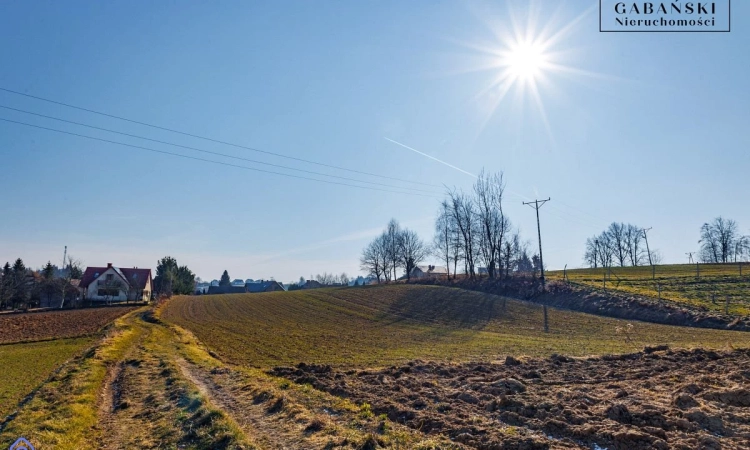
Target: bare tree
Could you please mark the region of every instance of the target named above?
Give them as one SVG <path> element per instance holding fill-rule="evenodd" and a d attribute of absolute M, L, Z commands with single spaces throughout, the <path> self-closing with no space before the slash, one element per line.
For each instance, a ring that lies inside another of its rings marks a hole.
<path fill-rule="evenodd" d="M 435 225 L 435 233 L 431 249 L 432 254 L 441 260 L 445 262 L 448 273 L 450 279 L 450 264 L 453 254 L 454 247 L 452 244 L 452 220 L 450 215 L 448 202 L 444 200 L 441 204 L 437 219 Z"/>
<path fill-rule="evenodd" d="M 734 220 L 717 217 L 710 223 L 704 223 L 701 228 L 700 251 L 700 257 L 702 261 L 712 263 L 726 263 L 732 261 L 740 247 L 738 244 L 747 239 L 739 234 L 739 228 Z"/>
<path fill-rule="evenodd" d="M 625 240 L 625 225 L 622 223 L 612 222 L 607 230 L 614 257 L 621 267 L 625 267 L 628 254 L 628 249 Z"/>
<path fill-rule="evenodd" d="M 386 247 L 387 253 L 389 260 L 389 265 L 392 272 L 392 279 L 397 280 L 397 270 L 401 265 L 399 254 L 400 241 L 401 235 L 401 229 L 399 224 L 395 219 L 391 219 L 387 226 L 385 233 Z"/>
<path fill-rule="evenodd" d="M 376 246 L 377 244 L 376 240 L 372 240 L 364 250 L 360 258 L 360 268 L 369 276 L 374 276 L 377 280 L 379 284 L 383 273 L 383 268 L 380 263 L 380 260 Z"/>
<path fill-rule="evenodd" d="M 474 280 L 476 274 L 475 267 L 477 256 L 479 236 L 474 203 L 471 199 L 464 194 L 454 190 L 448 192 L 451 209 L 451 213 L 453 217 L 460 235 L 460 241 L 463 254 L 465 272 Z"/>
<path fill-rule="evenodd" d="M 400 261 L 406 272 L 407 280 L 410 280 L 410 274 L 414 267 L 424 260 L 428 253 L 428 248 L 415 232 L 406 228 L 405 230 L 401 231 L 399 239 L 399 249 Z"/>
<path fill-rule="evenodd" d="M 474 185 L 474 189 L 476 208 L 475 214 L 479 227 L 479 252 L 486 267 L 490 278 L 495 278 L 497 269 L 501 264 L 501 251 L 509 222 L 503 213 L 502 204 L 504 189 L 503 173 L 501 172 L 491 176 L 482 171 Z"/>
<path fill-rule="evenodd" d="M 379 284 L 382 280 L 390 281 L 391 271 L 388 236 L 384 232 L 371 242 L 364 250 L 360 260 L 360 268 L 369 276 L 374 276 Z"/>
<path fill-rule="evenodd" d="M 605 231 L 595 238 L 595 241 L 598 257 L 602 267 L 610 267 L 612 266 L 614 251 L 614 245 L 613 247 L 611 236 Z"/>
<path fill-rule="evenodd" d="M 586 242 L 586 246 L 584 256 L 584 261 L 592 268 L 597 268 L 599 259 L 598 248 L 598 237 L 588 238 Z"/>
<path fill-rule="evenodd" d="M 624 234 L 625 245 L 628 251 L 628 255 L 631 266 L 639 266 L 643 260 L 644 254 L 644 250 L 642 246 L 643 234 L 643 229 L 632 224 L 625 225 Z"/>
<path fill-rule="evenodd" d="M 59 286 L 61 291 L 61 301 L 60 308 L 62 309 L 65 303 L 66 297 L 70 295 L 71 291 L 78 291 L 72 285 L 72 281 L 79 272 L 80 274 L 82 262 L 69 255 L 67 259 L 68 264 L 64 269 L 60 278 Z M 73 293 L 77 296 L 77 292 Z"/>

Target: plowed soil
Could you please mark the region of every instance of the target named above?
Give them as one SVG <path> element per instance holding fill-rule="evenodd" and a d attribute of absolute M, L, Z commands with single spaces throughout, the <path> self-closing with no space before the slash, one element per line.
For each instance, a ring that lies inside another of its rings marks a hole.
<path fill-rule="evenodd" d="M 408 364 L 375 370 L 336 370 L 329 366 L 300 364 L 296 367 L 276 368 L 271 373 L 359 403 L 370 403 L 373 412 L 427 434 L 445 436 L 467 448 L 486 449 L 537 449 L 560 448 L 613 449 L 750 449 L 750 351 L 672 350 L 665 347 L 655 347 L 633 354 L 575 359 L 556 355 L 549 358 L 520 360 L 511 357 L 494 363 L 452 363 L 412 361 Z"/>
<path fill-rule="evenodd" d="M 136 308 L 137 307 L 116 306 L 114 307 L 107 307 L 43 312 L 0 315 L 0 344 L 36 341 L 63 338 L 70 338 L 84 336 L 95 333 L 118 317 Z"/>

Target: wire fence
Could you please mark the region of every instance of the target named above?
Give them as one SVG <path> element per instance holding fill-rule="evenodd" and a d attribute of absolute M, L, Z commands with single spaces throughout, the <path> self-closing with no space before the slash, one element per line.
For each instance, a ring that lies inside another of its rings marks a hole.
<path fill-rule="evenodd" d="M 637 295 L 641 295 L 695 307 L 699 307 L 727 314 L 744 315 L 750 314 L 750 263 L 744 262 L 716 264 L 698 263 L 694 264 L 653 266 L 592 268 L 557 271 L 552 271 L 547 274 L 548 278 L 586 285 L 602 289 L 609 289 Z"/>

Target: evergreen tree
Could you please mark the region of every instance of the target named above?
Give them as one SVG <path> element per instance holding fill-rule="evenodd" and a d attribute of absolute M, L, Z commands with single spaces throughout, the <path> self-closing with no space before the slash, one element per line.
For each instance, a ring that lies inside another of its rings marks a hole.
<path fill-rule="evenodd" d="M 41 272 L 42 277 L 47 281 L 51 281 L 53 279 L 55 271 L 55 267 L 48 260 L 48 262 L 44 267 Z"/>
<path fill-rule="evenodd" d="M 231 284 L 231 280 L 227 271 L 228 270 L 225 270 L 222 275 L 219 284 L 221 286 L 230 286 Z"/>
<path fill-rule="evenodd" d="M 51 306 L 50 302 L 57 289 L 55 285 L 56 279 L 55 281 L 54 276 L 57 268 L 48 261 L 41 271 L 42 281 L 40 288 L 45 295 L 47 300 L 47 306 Z"/>
<path fill-rule="evenodd" d="M 18 258 L 15 262 L 12 269 L 12 275 L 13 283 L 11 297 L 11 303 L 14 308 L 25 306 L 27 303 L 29 295 L 29 291 L 27 283 L 27 270 L 21 258 Z"/>
<path fill-rule="evenodd" d="M 154 288 L 157 295 L 161 295 L 172 296 L 173 291 L 178 268 L 177 263 L 175 258 L 167 256 L 157 262 L 156 275 L 154 278 Z"/>
<path fill-rule="evenodd" d="M 0 282 L 0 308 L 5 309 L 9 303 L 11 298 L 12 293 L 13 279 L 13 273 L 10 265 L 7 261 L 2 270 Z"/>

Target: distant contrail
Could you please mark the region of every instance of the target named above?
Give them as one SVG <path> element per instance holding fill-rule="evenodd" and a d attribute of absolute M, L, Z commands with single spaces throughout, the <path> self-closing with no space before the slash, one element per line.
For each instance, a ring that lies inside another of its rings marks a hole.
<path fill-rule="evenodd" d="M 471 173 L 453 165 L 427 154 L 413 148 L 402 143 L 401 143 L 389 138 L 385 137 L 383 138 L 393 143 L 422 155 L 440 163 L 447 166 L 459 171 L 463 173 L 471 176 L 477 179 L 477 176 Z"/>

